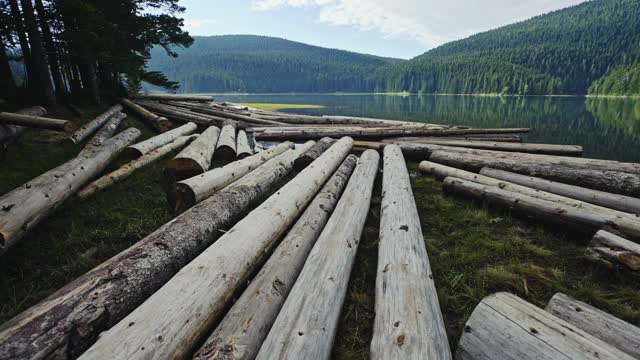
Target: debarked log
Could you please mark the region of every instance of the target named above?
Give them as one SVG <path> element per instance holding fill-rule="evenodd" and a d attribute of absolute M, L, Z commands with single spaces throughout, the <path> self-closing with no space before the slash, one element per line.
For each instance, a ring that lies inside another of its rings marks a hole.
<path fill-rule="evenodd" d="M 572 145 L 539 144 L 531 143 L 518 143 L 487 141 L 472 141 L 456 140 L 440 139 L 438 140 L 424 140 L 419 142 L 424 143 L 454 147 L 459 147 L 490 150 L 512 152 L 570 156 L 582 156 L 583 150 L 582 146 Z"/>
<path fill-rule="evenodd" d="M 27 128 L 22 126 L 12 125 L 6 125 L 0 124 L 0 145 L 5 146 L 11 142 L 17 139 Z M 40 106 L 33 106 L 35 107 L 26 108 L 18 111 L 17 114 L 21 114 L 35 116 L 42 116 L 47 113 L 46 109 Z"/>
<path fill-rule="evenodd" d="M 0 124 L 7 125 L 15 125 L 24 127 L 44 129 L 57 131 L 70 132 L 74 131 L 76 129 L 76 125 L 72 121 L 57 119 L 43 117 L 16 113 L 0 112 Z"/>
<path fill-rule="evenodd" d="M 192 122 L 202 126 L 216 126 L 220 127 L 229 120 L 226 119 L 204 114 L 196 113 L 180 108 L 173 107 L 161 104 L 146 101 L 144 102 L 135 102 L 139 105 L 150 111 L 167 117 L 171 119 L 183 122 Z"/>
<path fill-rule="evenodd" d="M 94 133 L 106 123 L 113 115 L 118 113 L 122 111 L 122 105 L 116 104 L 100 115 L 95 118 L 91 121 L 87 123 L 82 126 L 75 132 L 71 135 L 69 139 L 72 143 L 76 144 L 82 142 Z"/>
<path fill-rule="evenodd" d="M 159 116 L 139 105 L 134 103 L 127 99 L 120 99 L 121 104 L 122 104 L 141 118 L 154 129 L 161 133 L 167 131 L 171 128 L 172 124 L 169 120 L 164 117 Z"/>
<path fill-rule="evenodd" d="M 220 132 L 220 129 L 212 125 L 204 131 L 182 151 L 167 163 L 166 171 L 171 183 L 198 175 L 204 173 L 209 169 L 216 146 Z"/>
<path fill-rule="evenodd" d="M 327 137 L 321 139 L 310 149 L 299 156 L 294 163 L 294 167 L 296 171 L 300 171 L 305 168 L 314 161 L 337 140 Z"/>
<path fill-rule="evenodd" d="M 170 94 L 140 94 L 132 96 L 133 98 L 143 100 L 176 101 L 183 101 L 206 102 L 210 102 L 214 100 L 212 96 L 202 95 L 192 95 Z"/>
<path fill-rule="evenodd" d="M 192 134 L 197 130 L 197 125 L 194 123 L 188 123 L 181 126 L 161 134 L 155 136 L 143 141 L 130 146 L 126 149 L 127 155 L 132 158 L 137 158 L 154 150 L 173 141 L 179 137 Z"/>
<path fill-rule="evenodd" d="M 240 160 L 249 156 L 253 155 L 253 149 L 249 144 L 249 140 L 245 131 L 243 130 L 238 130 L 237 134 L 236 149 L 237 154 L 236 159 Z"/>
<path fill-rule="evenodd" d="M 640 245 L 624 238 L 603 230 L 599 230 L 594 236 L 585 252 L 585 257 L 590 260 L 603 265 L 611 269 L 619 269 L 626 270 L 640 274 Z M 640 353 L 640 346 L 637 351 Z"/>
<path fill-rule="evenodd" d="M 85 147 L 100 146 L 115 134 L 122 121 L 128 116 L 122 113 L 119 113 L 114 115 L 104 124 L 100 130 L 98 130 L 91 140 L 87 144 Z"/>
<path fill-rule="evenodd" d="M 233 123 L 228 123 L 223 126 L 221 130 L 216 148 L 215 157 L 217 159 L 226 162 L 233 162 L 236 158 L 236 129 Z"/>

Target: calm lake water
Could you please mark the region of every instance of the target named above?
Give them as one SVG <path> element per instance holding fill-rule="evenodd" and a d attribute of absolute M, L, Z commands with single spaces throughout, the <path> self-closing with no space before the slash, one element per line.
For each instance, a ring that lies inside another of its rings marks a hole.
<path fill-rule="evenodd" d="M 409 120 L 441 124 L 464 125 L 474 127 L 529 127 L 532 131 L 524 137 L 526 142 L 558 144 L 575 144 L 584 146 L 586 157 L 640 162 L 640 99 L 589 99 L 578 97 L 502 97 L 413 95 L 409 96 L 304 94 L 299 95 L 277 94 L 257 95 L 214 95 L 215 100 L 250 103 L 279 103 L 324 105 L 319 109 L 295 109 L 282 111 L 315 115 L 344 115 Z"/>

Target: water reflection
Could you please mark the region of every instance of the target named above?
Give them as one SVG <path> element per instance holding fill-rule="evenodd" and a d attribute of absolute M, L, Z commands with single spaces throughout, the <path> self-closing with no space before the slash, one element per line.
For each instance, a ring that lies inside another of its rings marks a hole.
<path fill-rule="evenodd" d="M 246 95 L 240 96 L 220 95 L 216 96 L 217 100 L 238 102 L 318 104 L 326 107 L 321 109 L 297 109 L 290 112 L 310 114 L 329 114 L 401 119 L 442 124 L 456 124 L 477 127 L 531 127 L 531 131 L 526 137 L 526 141 L 542 143 L 567 144 L 576 144 L 585 146 L 585 156 L 598 158 L 640 162 L 640 100 L 622 99 L 588 99 L 577 97 L 501 97 L 412 95 L 408 96 L 360 95 L 290 95 Z"/>

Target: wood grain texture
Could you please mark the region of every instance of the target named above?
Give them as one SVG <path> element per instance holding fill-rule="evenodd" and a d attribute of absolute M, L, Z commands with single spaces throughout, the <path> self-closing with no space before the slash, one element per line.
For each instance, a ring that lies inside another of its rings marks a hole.
<path fill-rule="evenodd" d="M 215 158 L 227 162 L 233 162 L 236 158 L 236 129 L 234 125 L 228 123 L 222 127 L 216 148 Z"/>
<path fill-rule="evenodd" d="M 238 130 L 237 134 L 236 149 L 237 154 L 236 158 L 239 160 L 243 159 L 249 156 L 253 155 L 253 150 L 249 143 L 249 140 L 245 131 L 243 130 Z"/>
<path fill-rule="evenodd" d="M 460 340 L 456 355 L 456 360 L 556 360 L 560 359 L 591 360 L 630 360 L 634 358 L 571 324 L 511 294 L 505 293 L 497 293 L 483 299 L 473 312 L 467 322 Z"/>
<path fill-rule="evenodd" d="M 617 269 L 630 271 L 640 275 L 640 245 L 604 230 L 601 230 L 596 233 L 585 251 L 585 257 L 590 260 L 601 264 L 611 269 Z"/>
<path fill-rule="evenodd" d="M 302 270 L 261 348 L 256 359 L 307 359 L 311 360 L 328 359 L 330 355 L 342 306 L 346 294 L 348 281 L 368 212 L 375 178 L 378 170 L 379 154 L 374 151 L 366 151 L 361 157 L 334 211 L 312 250 Z M 314 167 L 314 163 L 302 172 Z M 332 146 L 320 159 L 336 145 Z"/>
<path fill-rule="evenodd" d="M 192 134 L 197 130 L 197 125 L 194 123 L 188 123 L 179 127 L 155 136 L 130 146 L 126 150 L 128 157 L 137 158 L 173 141 L 179 137 Z"/>
<path fill-rule="evenodd" d="M 334 209 L 349 179 L 357 162 L 357 157 L 349 155 L 304 212 L 239 299 L 235 303 L 214 332 L 196 354 L 193 359 L 247 360 L 254 359 L 258 352 L 263 341 L 276 318 L 310 251 Z"/>
<path fill-rule="evenodd" d="M 91 121 L 87 123 L 82 126 L 75 132 L 71 135 L 69 139 L 72 143 L 76 144 L 81 142 L 85 140 L 93 134 L 107 122 L 113 115 L 122 111 L 122 105 L 116 104 L 103 113 L 98 116 Z"/>
<path fill-rule="evenodd" d="M 636 358 L 640 359 L 640 328 L 637 327 L 596 308 L 562 293 L 556 293 L 549 302 L 545 309 L 548 312 L 567 322 L 593 336 L 611 345 Z"/>
<path fill-rule="evenodd" d="M 110 138 L 117 132 L 118 128 L 123 120 L 128 116 L 122 113 L 118 113 L 113 115 L 95 134 L 85 147 L 85 148 L 93 146 L 100 146 Z"/>
<path fill-rule="evenodd" d="M 134 103 L 127 99 L 120 99 L 120 103 L 128 109 L 133 112 L 152 128 L 161 133 L 167 131 L 172 127 L 172 123 L 164 117 L 159 116 L 139 105 Z"/>
<path fill-rule="evenodd" d="M 391 145 L 384 148 L 384 159 L 379 246 L 376 279 L 375 316 L 373 335 L 371 343 L 371 359 L 387 360 L 404 359 L 452 359 L 444 322 L 442 316 L 434 279 L 426 249 L 419 216 L 413 195 L 408 171 L 400 147 L 396 145 Z"/>
<path fill-rule="evenodd" d="M 75 130 L 76 126 L 72 121 L 57 119 L 43 117 L 16 113 L 0 112 L 0 124 L 7 125 L 15 125 L 24 127 L 44 129 L 56 131 L 71 132 Z"/>
<path fill-rule="evenodd" d="M 218 140 L 220 129 L 214 126 L 210 126 L 204 131 L 193 141 L 185 148 L 166 164 L 166 171 L 171 183 L 201 174 L 209 170 L 214 153 Z"/>

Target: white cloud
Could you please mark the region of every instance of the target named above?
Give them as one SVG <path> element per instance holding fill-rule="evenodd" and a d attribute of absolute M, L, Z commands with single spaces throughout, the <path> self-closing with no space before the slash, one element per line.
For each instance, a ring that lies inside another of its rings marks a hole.
<path fill-rule="evenodd" d="M 298 8 L 307 7 L 317 9 L 319 22 L 335 25 L 353 26 L 363 31 L 378 31 L 389 37 L 409 37 L 417 40 L 427 47 L 432 47 L 479 32 L 484 31 L 554 10 L 580 3 L 585 0 L 252 0 L 252 10 L 265 11 L 289 7 Z"/>
<path fill-rule="evenodd" d="M 215 24 L 217 21 L 214 19 L 199 19 L 185 18 L 184 23 L 184 28 L 188 31 L 192 32 L 211 24 Z"/>

